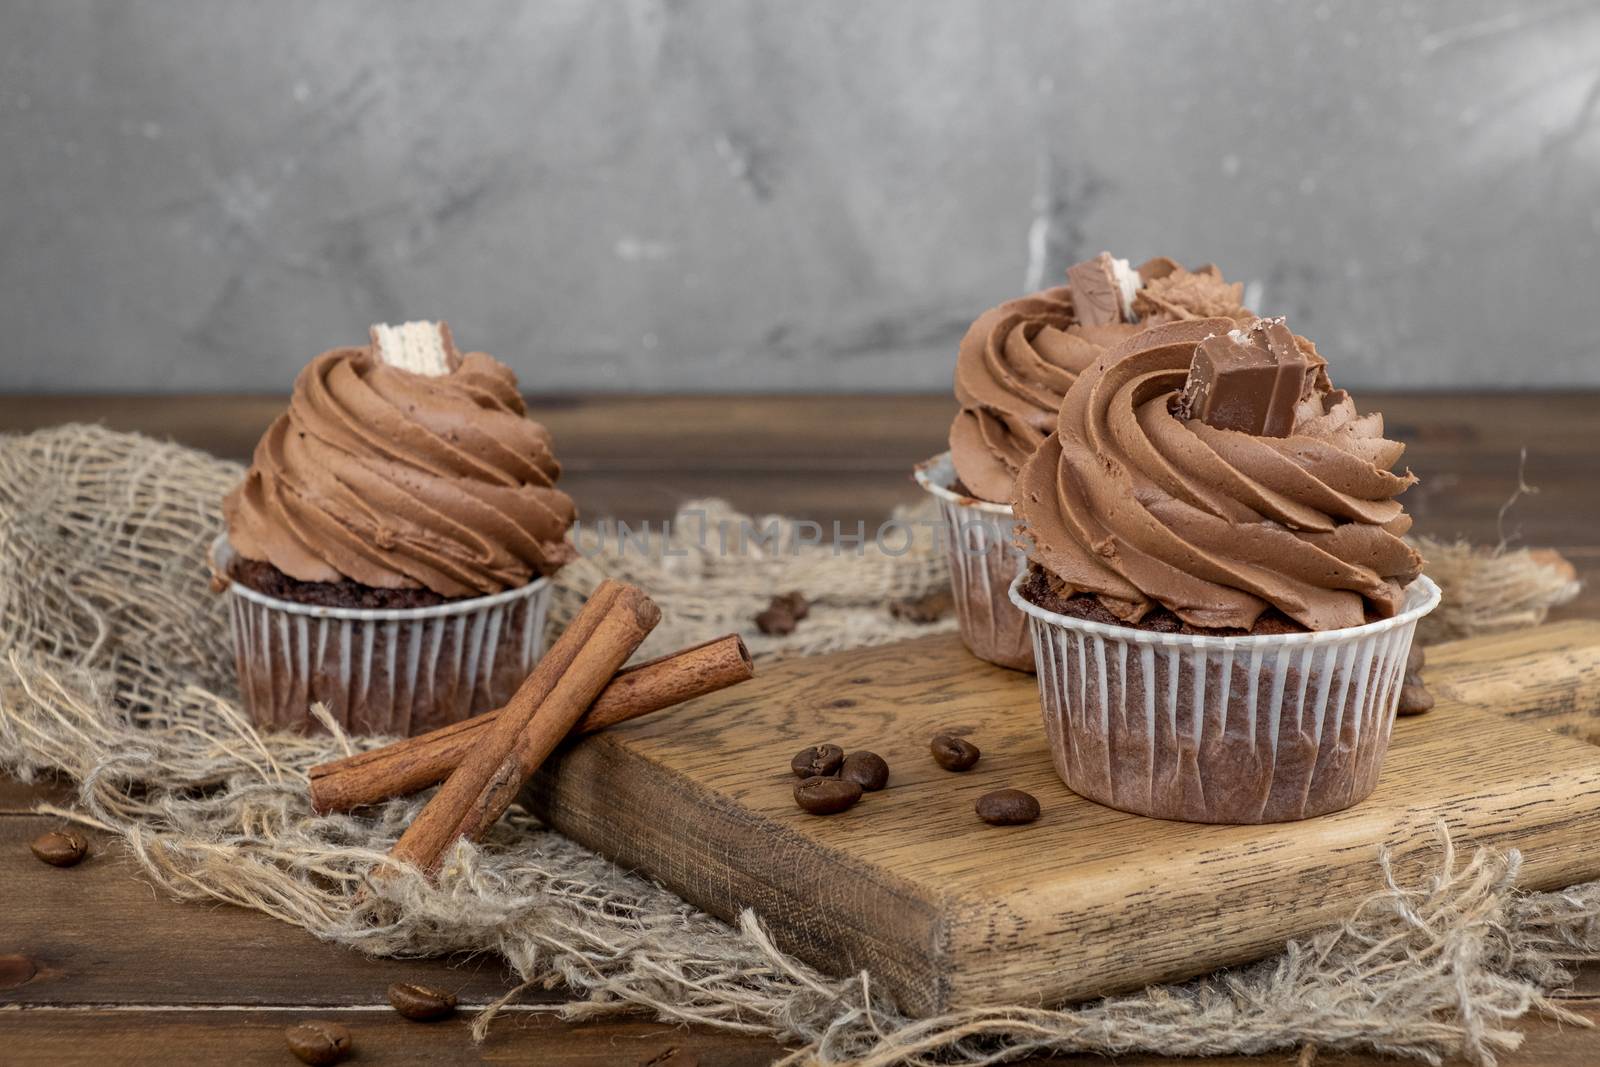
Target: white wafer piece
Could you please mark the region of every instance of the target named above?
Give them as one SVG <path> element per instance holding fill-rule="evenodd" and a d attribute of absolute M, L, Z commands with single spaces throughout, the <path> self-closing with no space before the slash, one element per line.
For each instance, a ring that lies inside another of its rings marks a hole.
<path fill-rule="evenodd" d="M 1133 299 L 1143 284 L 1142 278 L 1126 259 L 1113 257 L 1111 262 L 1112 274 L 1118 286 L 1124 322 L 1135 323 L 1138 319 L 1133 307 Z"/>
<path fill-rule="evenodd" d="M 441 376 L 451 373 L 459 360 L 448 325 L 443 322 L 424 321 L 405 322 L 401 325 L 375 324 L 369 330 L 375 352 L 385 363 L 402 370 L 425 376 Z"/>

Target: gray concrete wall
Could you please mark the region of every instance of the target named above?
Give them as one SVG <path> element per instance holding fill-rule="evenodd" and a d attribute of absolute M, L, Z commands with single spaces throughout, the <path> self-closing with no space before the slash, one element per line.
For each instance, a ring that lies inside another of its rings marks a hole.
<path fill-rule="evenodd" d="M 385 0 L 4 0 L 0 23 L 0 390 L 282 390 L 310 355 L 363 337 L 369 321 L 446 316 L 462 342 L 506 358 L 531 390 L 947 389 L 956 338 L 974 314 L 1098 250 L 1216 261 L 1330 354 L 1338 381 L 1357 386 L 1599 385 L 1600 5 L 1593 2 L 1190 2 L 957 0 L 741 3 L 706 0 L 396 3 Z"/>

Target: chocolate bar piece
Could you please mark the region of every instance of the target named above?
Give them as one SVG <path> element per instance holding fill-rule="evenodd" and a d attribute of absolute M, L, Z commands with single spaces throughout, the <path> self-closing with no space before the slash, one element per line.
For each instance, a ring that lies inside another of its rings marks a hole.
<path fill-rule="evenodd" d="M 1198 419 L 1217 429 L 1237 430 L 1259 436 L 1285 437 L 1293 431 L 1296 405 L 1304 394 L 1315 367 L 1281 319 L 1258 320 L 1247 330 L 1235 330 L 1205 339 L 1196 349 L 1177 410 L 1180 417 Z"/>
<path fill-rule="evenodd" d="M 1103 325 L 1125 321 L 1122 290 L 1110 253 L 1103 252 L 1092 259 L 1070 266 L 1067 271 L 1068 279 L 1072 292 L 1074 315 L 1080 325 Z"/>

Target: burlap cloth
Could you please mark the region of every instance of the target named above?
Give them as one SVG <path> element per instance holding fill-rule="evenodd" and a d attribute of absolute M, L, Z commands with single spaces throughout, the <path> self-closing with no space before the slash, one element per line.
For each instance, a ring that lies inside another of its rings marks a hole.
<path fill-rule="evenodd" d="M 436 887 L 405 872 L 354 904 L 357 889 L 422 801 L 395 801 L 368 817 L 312 816 L 306 800 L 306 768 L 372 740 L 258 734 L 239 712 L 224 608 L 208 590 L 203 551 L 219 528 L 218 502 L 241 469 L 188 449 L 85 426 L 0 438 L 0 766 L 25 780 L 57 775 L 76 786 L 70 817 L 116 834 L 156 886 L 178 898 L 232 903 L 266 912 L 331 941 L 382 956 L 497 951 L 529 986 L 569 989 L 568 1018 L 632 1011 L 774 1037 L 794 1049 L 790 1063 L 993 1063 L 1040 1051 L 1244 1053 L 1299 1046 L 1376 1049 L 1435 1061 L 1451 1055 L 1485 1063 L 1520 1041 L 1512 1021 L 1531 1010 L 1563 1014 L 1546 996 L 1568 978 L 1565 963 L 1600 956 L 1600 883 L 1556 893 L 1520 894 L 1516 853 L 1456 856 L 1442 835 L 1433 875 L 1403 884 L 1384 863 L 1386 885 L 1338 928 L 1293 944 L 1280 956 L 1208 978 L 1056 1010 L 999 1007 L 913 1020 L 875 992 L 868 975 L 829 979 L 777 951 L 748 913 L 734 929 L 514 812 L 481 846 L 460 845 Z M 686 546 L 687 555 L 609 553 L 562 573 L 556 625 L 603 572 L 641 582 L 665 609 L 654 650 L 738 629 L 759 654 L 819 651 L 929 631 L 889 617 L 886 600 L 923 595 L 947 581 L 943 561 L 925 544 L 901 556 L 776 545 L 735 558 Z M 1433 634 L 1539 621 L 1550 604 L 1572 593 L 1571 580 L 1519 552 L 1481 553 L 1424 545 L 1446 595 Z M 760 638 L 748 621 L 774 591 L 800 588 L 817 606 L 791 639 Z M 717 502 L 701 503 L 708 515 L 738 518 Z"/>

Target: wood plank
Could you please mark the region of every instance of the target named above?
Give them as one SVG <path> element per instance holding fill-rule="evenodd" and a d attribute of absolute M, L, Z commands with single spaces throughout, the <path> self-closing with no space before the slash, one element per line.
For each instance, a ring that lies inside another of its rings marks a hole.
<path fill-rule="evenodd" d="M 1093 804 L 1067 791 L 1051 767 L 1032 678 L 975 661 L 948 635 L 774 665 L 747 684 L 588 739 L 537 778 L 528 796 L 533 808 L 565 834 L 665 883 L 687 899 L 726 919 L 754 907 L 781 946 L 825 970 L 846 973 L 865 966 L 914 1013 L 976 1003 L 1059 1002 L 1177 978 L 1266 955 L 1286 940 L 1337 920 L 1377 885 L 1376 850 L 1388 843 L 1418 868 L 1430 861 L 1434 819 L 1445 818 L 1461 842 L 1523 847 L 1526 885 L 1549 888 L 1600 876 L 1600 841 L 1590 831 L 1600 804 L 1600 750 L 1447 698 L 1428 716 L 1398 723 L 1383 780 L 1372 798 L 1348 811 L 1301 823 L 1254 827 L 1199 826 L 1139 818 Z M 822 740 L 881 753 L 894 769 L 890 787 L 841 816 L 819 820 L 794 808 L 788 762 L 794 750 Z M 1575 688 L 1600 664 L 1600 624 L 1572 625 L 1548 635 L 1549 654 L 1535 667 L 1516 659 L 1519 672 L 1583 666 L 1560 677 Z M 970 810 L 976 796 L 1006 785 L 1038 795 L 1047 814 L 1032 826 L 1000 830 L 981 825 Z M 967 732 L 986 753 L 975 769 L 957 777 L 937 769 L 925 751 L 929 737 L 945 728 Z M 1443 658 L 1429 670 L 1442 689 L 1471 698 L 1494 644 L 1479 644 L 1476 656 Z M 1527 698 L 1531 704 L 1557 692 L 1555 682 Z M 1521 710 L 1497 696 L 1497 712 Z"/>
<path fill-rule="evenodd" d="M 1600 622 L 1570 621 L 1508 633 L 1488 635 L 1435 646 L 1429 650 L 1425 678 L 1437 699 L 1505 716 L 1600 745 L 1600 659 L 1590 656 L 1590 647 L 1600 634 Z"/>
<path fill-rule="evenodd" d="M 31 961 L 36 974 L 24 984 L 0 990 L 0 1004 L 379 1005 L 390 982 L 415 981 L 455 990 L 469 1003 L 486 1003 L 505 993 L 509 976 L 499 958 L 478 957 L 453 961 L 374 959 L 316 939 L 267 915 L 235 907 L 185 904 L 152 891 L 117 843 L 91 831 L 91 856 L 75 868 L 57 869 L 38 862 L 27 852 L 30 839 L 61 824 L 60 820 L 35 816 L 0 818 L 0 850 L 7 902 L 0 910 L 0 956 L 19 956 Z"/>
<path fill-rule="evenodd" d="M 473 1046 L 469 1033 L 470 1019 L 462 1015 L 432 1024 L 408 1022 L 386 1007 L 342 1010 L 297 1007 L 283 1010 L 30 1010 L 0 1015 L 7 1062 L 37 1064 L 116 1064 L 120 1067 L 167 1067 L 176 1063 L 280 1066 L 297 1062 L 286 1049 L 285 1029 L 301 1021 L 334 1021 L 351 1029 L 354 1064 L 554 1063 L 575 1067 L 731 1067 L 770 1063 L 780 1049 L 764 1039 L 709 1030 L 671 1028 L 635 1019 L 568 1025 L 546 1015 L 513 1012 L 501 1017 L 483 1045 Z"/>
<path fill-rule="evenodd" d="M 27 784 L 0 774 L 0 816 L 32 816 L 36 807 L 42 803 L 61 805 L 71 804 L 72 790 L 66 783 L 55 781 Z"/>
<path fill-rule="evenodd" d="M 955 405 L 952 397 L 942 394 L 627 395 L 597 394 L 528 397 L 529 410 L 556 434 L 595 443 L 595 457 L 624 460 L 644 470 L 664 457 L 711 459 L 734 465 L 802 466 L 827 456 L 843 462 L 898 465 L 901 455 L 878 457 L 861 446 L 872 443 L 913 454 L 940 447 Z M 1513 445 L 1509 460 L 1514 472 L 1519 448 L 1526 446 L 1533 455 L 1581 455 L 1594 449 L 1600 421 L 1596 390 L 1565 390 L 1552 392 L 1364 392 L 1359 399 L 1362 409 L 1383 411 L 1390 435 L 1408 442 L 1413 453 L 1496 455 Z M 0 429 L 21 432 L 73 421 L 103 422 L 115 429 L 140 430 L 242 460 L 286 401 L 287 395 L 202 394 L 158 395 L 52 395 L 0 394 Z M 741 440 L 748 447 L 729 453 L 728 442 Z M 811 443 L 803 452 L 791 450 L 798 441 Z"/>
<path fill-rule="evenodd" d="M 953 401 L 944 395 L 798 396 L 687 397 L 588 396 L 529 398 L 533 412 L 552 429 L 572 492 L 588 516 L 615 515 L 631 520 L 666 517 L 684 498 L 715 494 L 748 511 L 789 513 L 829 523 L 834 518 L 880 522 L 894 504 L 919 498 L 906 479 L 912 464 L 942 449 Z M 1559 393 L 1365 394 L 1363 406 L 1385 412 L 1391 433 L 1411 444 L 1405 461 L 1424 478 L 1406 497 L 1420 532 L 1493 544 L 1501 537 L 1497 513 L 1516 488 L 1521 449 L 1527 448 L 1526 478 L 1540 493 L 1522 498 L 1507 517 L 1504 531 L 1519 543 L 1549 546 L 1600 546 L 1600 495 L 1592 491 L 1594 453 L 1600 437 L 1600 393 L 1569 391 Z M 247 458 L 261 432 L 283 405 L 283 397 L 191 396 L 0 396 L 0 430 L 28 430 L 71 421 L 93 421 L 170 438 L 238 460 Z"/>
<path fill-rule="evenodd" d="M 27 1009 L 0 1015 L 7 1057 L 18 1063 L 163 1067 L 177 1062 L 279 1065 L 295 1062 L 284 1049 L 284 1030 L 298 1021 L 318 1019 L 340 1022 L 351 1030 L 355 1052 L 352 1063 L 530 1063 L 579 1067 L 742 1067 L 769 1064 L 784 1051 L 771 1041 L 698 1028 L 675 1028 L 633 1020 L 568 1025 L 547 1016 L 517 1013 L 501 1018 L 482 1046 L 472 1046 L 464 1017 L 428 1025 L 406 1022 L 386 1009 L 191 1010 L 187 1009 L 88 1009 Z M 1319 1051 L 1304 1061 L 1299 1050 L 1248 1056 L 1182 1058 L 1143 1054 L 1038 1057 L 1016 1062 L 1023 1067 L 1301 1067 L 1394 1067 L 1404 1061 L 1368 1052 Z M 1520 1050 L 1500 1056 L 1501 1067 L 1594 1067 L 1596 1032 L 1532 1016 L 1519 1025 L 1525 1039 Z M 1567 1001 L 1564 1006 L 1600 1026 L 1600 1001 Z"/>

